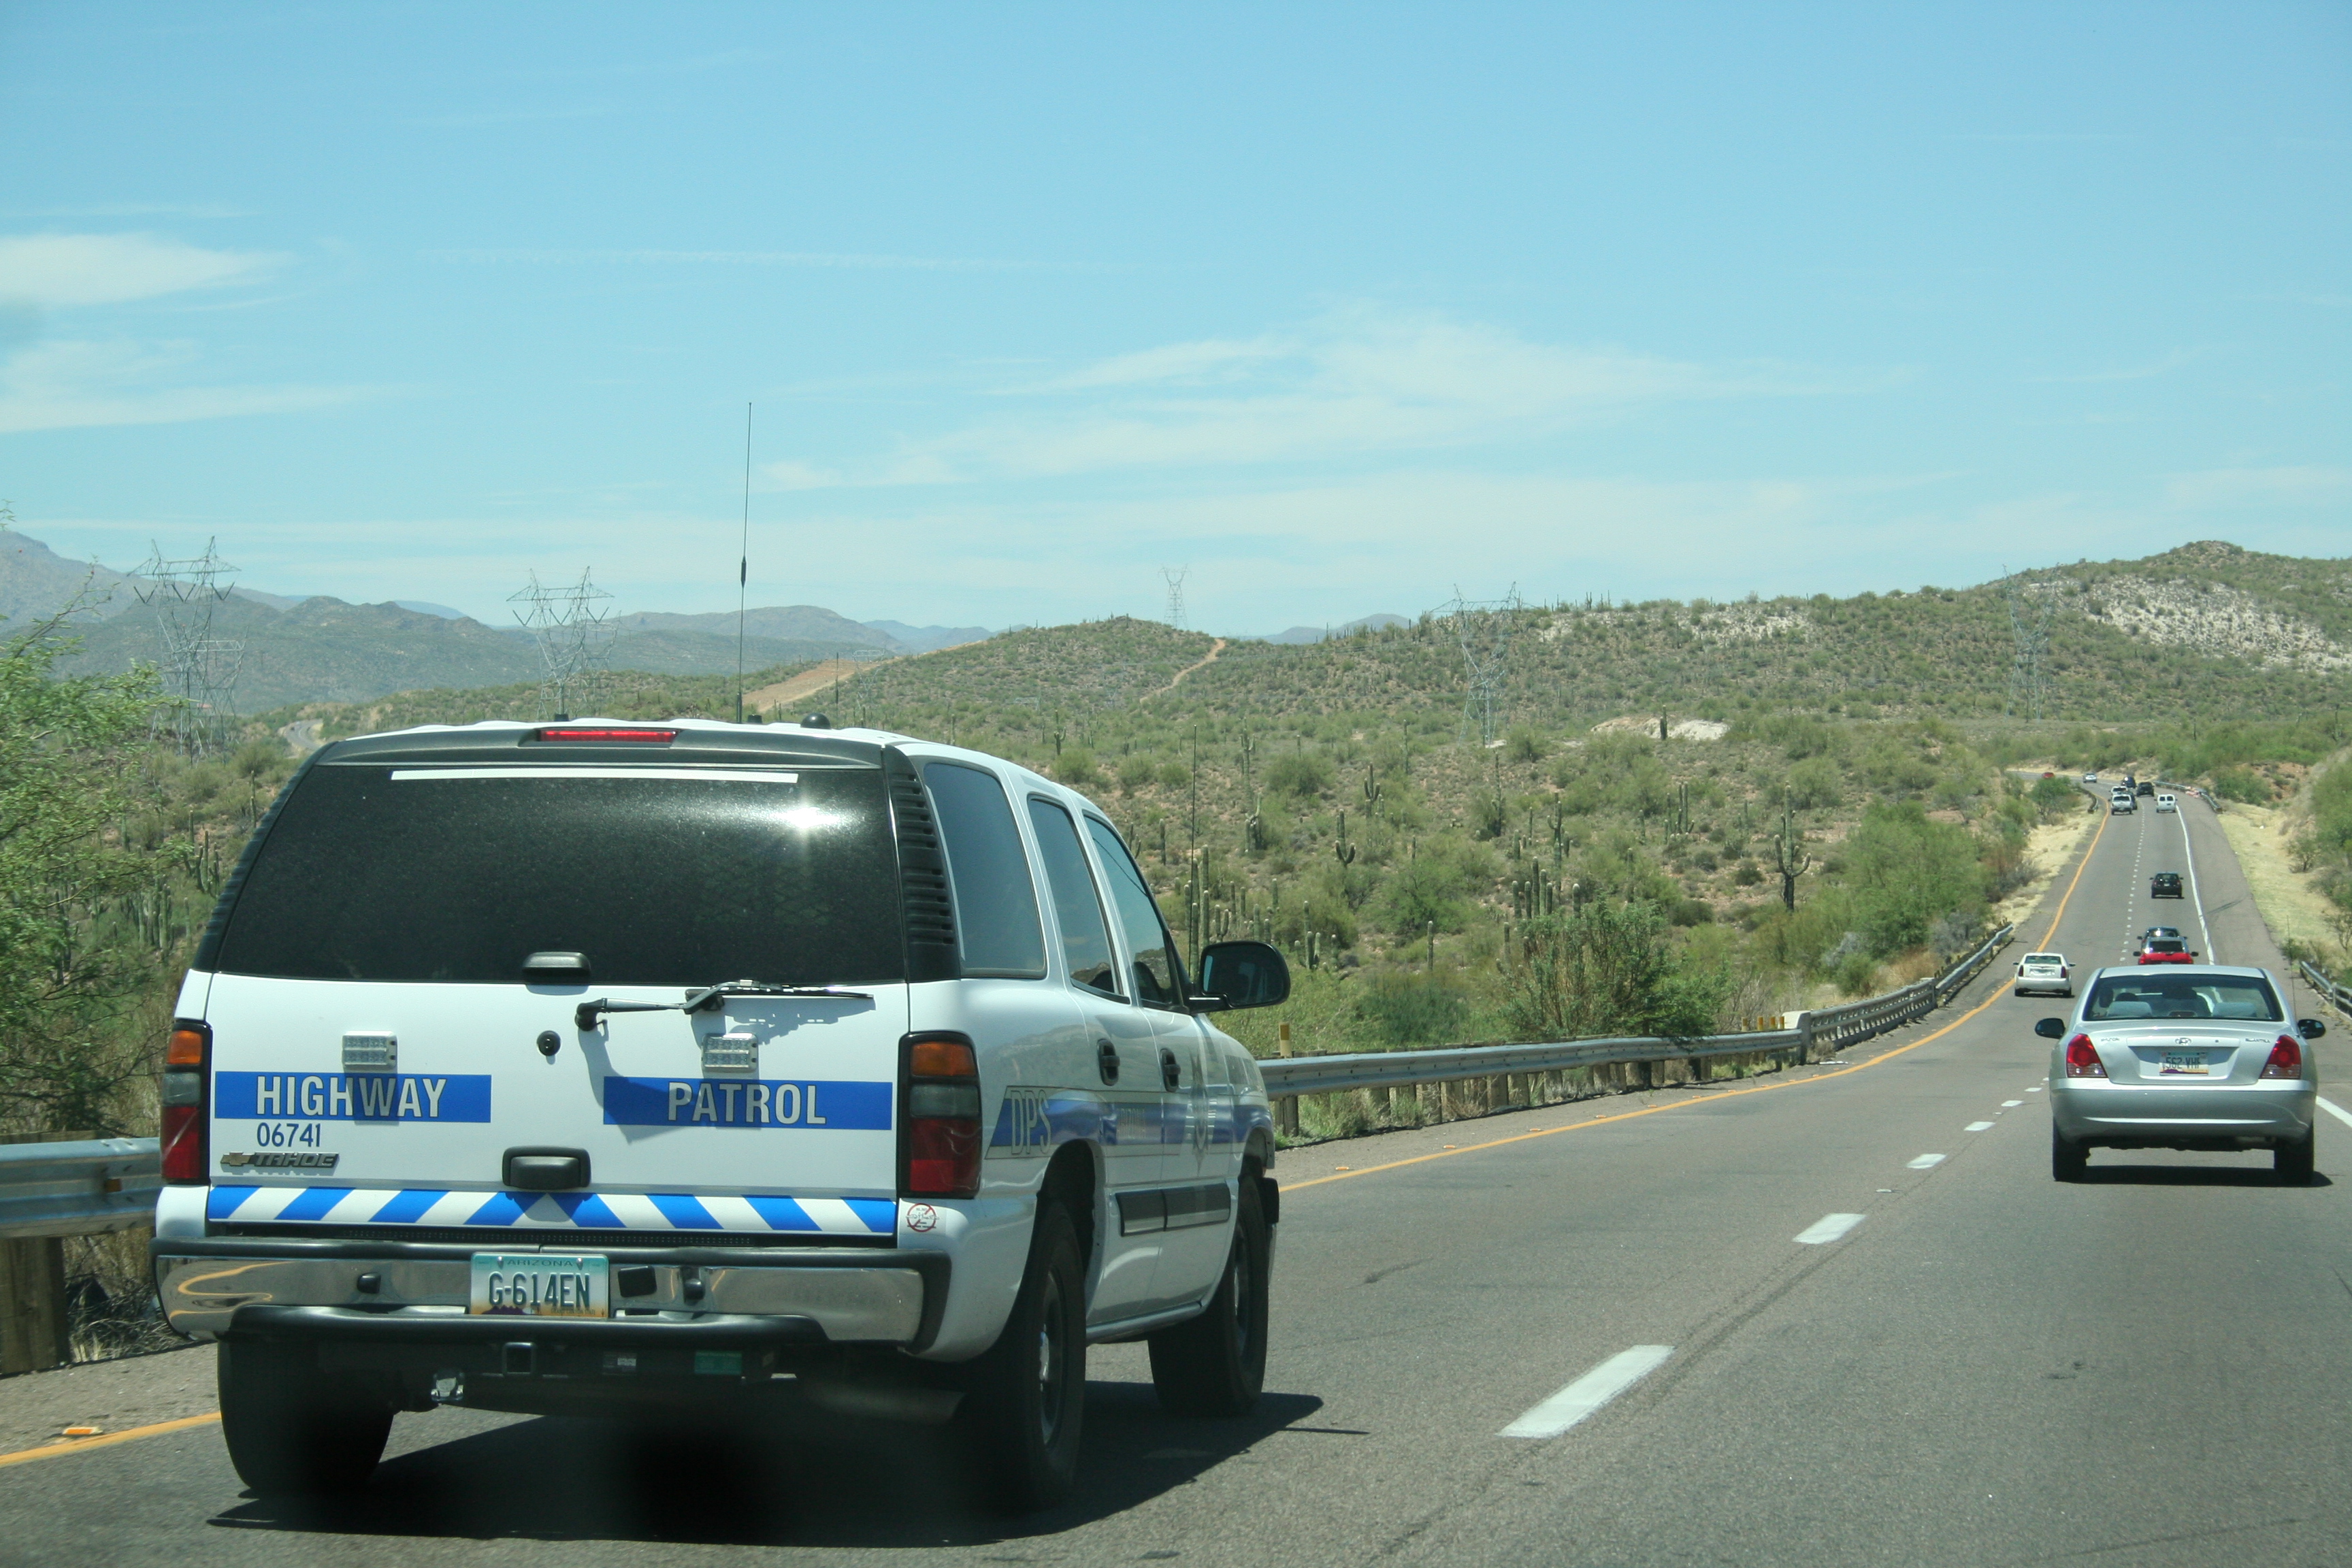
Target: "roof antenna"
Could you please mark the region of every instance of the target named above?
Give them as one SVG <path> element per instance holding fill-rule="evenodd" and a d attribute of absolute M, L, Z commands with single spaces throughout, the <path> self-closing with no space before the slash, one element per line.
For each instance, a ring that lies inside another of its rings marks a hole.
<path fill-rule="evenodd" d="M 748 522 L 751 461 L 752 403 L 746 401 L 746 447 L 742 522 L 741 552 L 739 562 L 738 686 L 736 699 L 736 723 L 744 722 L 744 635 L 748 586 Z"/>

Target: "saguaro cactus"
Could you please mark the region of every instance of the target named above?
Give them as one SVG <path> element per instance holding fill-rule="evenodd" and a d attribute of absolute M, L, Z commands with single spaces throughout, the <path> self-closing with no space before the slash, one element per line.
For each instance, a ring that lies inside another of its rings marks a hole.
<path fill-rule="evenodd" d="M 1802 835 L 1794 823 L 1792 810 L 1784 805 L 1780 824 L 1772 839 L 1776 870 L 1781 880 L 1784 906 L 1792 913 L 1796 908 L 1796 879 L 1813 867 L 1813 857 L 1802 847 Z"/>

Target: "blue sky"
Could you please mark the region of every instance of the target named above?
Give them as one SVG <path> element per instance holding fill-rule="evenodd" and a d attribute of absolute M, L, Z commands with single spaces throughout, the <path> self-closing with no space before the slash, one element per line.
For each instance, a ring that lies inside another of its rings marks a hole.
<path fill-rule="evenodd" d="M 593 573 L 625 608 L 732 608 L 747 401 L 754 403 L 752 602 L 824 604 L 860 618 L 998 625 L 1161 611 L 1161 565 L 1186 565 L 1193 624 L 1245 633 L 1471 597 L 1727 596 L 1979 582 L 2010 566 L 2135 556 L 2207 537 L 2294 554 L 2352 554 L 2352 8 L 2337 5 L 1705 6 L 142 6 L 16 3 L 0 19 L 0 488 L 27 533 L 118 567 L 218 541 L 256 587 L 449 603 L 494 619 L 522 578 Z"/>

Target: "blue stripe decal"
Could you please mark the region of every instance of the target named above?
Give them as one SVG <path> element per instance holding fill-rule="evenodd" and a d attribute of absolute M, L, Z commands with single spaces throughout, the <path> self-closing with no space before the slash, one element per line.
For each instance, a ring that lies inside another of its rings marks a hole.
<path fill-rule="evenodd" d="M 438 1201 L 448 1194 L 444 1190 L 415 1190 L 402 1192 L 372 1216 L 370 1223 L 382 1224 L 415 1224 Z"/>
<path fill-rule="evenodd" d="M 207 1199 L 206 1218 L 217 1220 L 230 1217 L 240 1205 L 260 1190 L 258 1186 L 218 1186 L 212 1189 Z"/>
<path fill-rule="evenodd" d="M 843 1201 L 870 1230 L 882 1235 L 895 1234 L 897 1223 L 898 1206 L 896 1200 L 881 1199 L 848 1198 Z"/>
<path fill-rule="evenodd" d="M 312 1187 L 306 1191 L 275 1217 L 278 1220 L 287 1222 L 313 1221 L 320 1219 L 354 1189 L 347 1187 Z"/>
<path fill-rule="evenodd" d="M 519 1221 L 529 1204 L 519 1201 L 514 1194 L 501 1192 L 492 1194 L 465 1223 L 468 1225 L 511 1226 Z"/>
<path fill-rule="evenodd" d="M 554 1200 L 573 1225 L 589 1228 L 621 1229 L 625 1227 L 616 1215 L 595 1194 L 558 1194 Z"/>
<path fill-rule="evenodd" d="M 772 1229 L 781 1232 L 815 1232 L 819 1227 L 802 1207 L 789 1197 L 750 1195 L 745 1199 Z"/>
<path fill-rule="evenodd" d="M 718 1230 L 724 1227 L 698 1201 L 689 1195 L 670 1194 L 648 1194 L 648 1198 L 676 1229 Z"/>

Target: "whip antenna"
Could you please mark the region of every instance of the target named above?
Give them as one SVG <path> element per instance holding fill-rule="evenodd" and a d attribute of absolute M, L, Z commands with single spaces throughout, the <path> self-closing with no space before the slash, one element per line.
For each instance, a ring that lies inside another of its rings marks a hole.
<path fill-rule="evenodd" d="M 738 685 L 736 700 L 736 722 L 740 723 L 744 721 L 744 636 L 748 587 L 748 521 L 751 487 L 752 421 L 752 403 L 746 402 L 746 435 L 741 543 L 739 569 Z"/>

